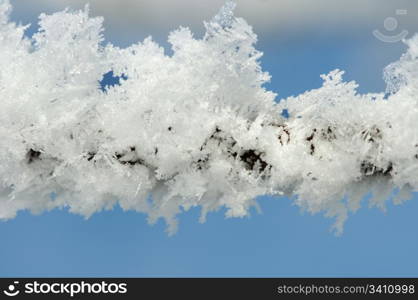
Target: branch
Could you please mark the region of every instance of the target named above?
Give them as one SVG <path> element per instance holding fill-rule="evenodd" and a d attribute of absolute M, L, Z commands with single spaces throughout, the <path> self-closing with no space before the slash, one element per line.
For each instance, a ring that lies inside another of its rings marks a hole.
<path fill-rule="evenodd" d="M 394 202 L 404 201 L 418 186 L 418 153 L 417 62 L 418 36 L 408 41 L 409 51 L 386 69 L 385 77 L 388 81 L 388 93 L 360 95 L 356 92 L 357 84 L 342 81 L 343 72 L 336 70 L 323 77 L 323 87 L 292 98 L 277 100 L 275 94 L 265 89 L 264 85 L 271 77 L 260 68 L 261 53 L 255 49 L 256 36 L 245 20 L 232 16 L 233 5 L 229 2 L 212 21 L 205 23 L 207 34 L 201 39 L 195 39 L 186 27 L 171 33 L 169 38 L 174 54 L 168 57 L 161 48 L 149 38 L 143 42 L 124 49 L 102 43 L 102 18 L 88 18 L 88 10 L 40 16 L 40 31 L 31 38 L 23 36 L 25 28 L 8 21 L 9 1 L 0 0 L 0 97 L 0 219 L 13 218 L 19 210 L 27 209 L 36 212 L 63 207 L 87 217 L 96 212 L 116 205 L 148 214 L 150 223 L 164 217 L 172 233 L 177 225 L 176 214 L 195 206 L 201 206 L 203 222 L 207 213 L 226 206 L 228 217 L 244 217 L 256 203 L 255 198 L 262 195 L 284 195 L 292 198 L 302 208 L 314 213 L 321 212 L 336 218 L 335 228 L 340 233 L 349 211 L 358 209 L 361 199 L 370 192 L 375 196 L 369 203 L 383 208 L 386 200 L 397 192 Z M 116 86 L 103 88 L 98 83 L 107 72 L 112 72 L 120 82 Z"/>

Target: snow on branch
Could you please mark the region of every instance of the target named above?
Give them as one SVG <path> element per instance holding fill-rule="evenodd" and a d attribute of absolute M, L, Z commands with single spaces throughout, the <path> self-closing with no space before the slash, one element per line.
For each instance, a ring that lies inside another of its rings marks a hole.
<path fill-rule="evenodd" d="M 170 56 L 150 38 L 124 49 L 103 43 L 101 18 L 89 18 L 87 8 L 81 11 L 66 11 L 40 16 L 40 30 L 30 39 L 24 35 L 26 27 L 9 22 L 10 3 L 6 0 L 0 0 L 0 219 L 14 218 L 19 210 L 29 210 L 35 213 L 62 207 L 87 217 L 98 211 L 118 205 L 127 210 L 134 210 L 148 214 L 150 223 L 164 217 L 171 233 L 175 231 L 178 213 L 195 206 L 201 206 L 203 222 L 207 213 L 225 207 L 227 217 L 241 217 L 247 215 L 250 207 L 256 205 L 255 197 L 262 195 L 284 195 L 292 198 L 300 207 L 313 213 L 322 212 L 336 219 L 335 229 L 340 232 L 349 212 L 358 209 L 365 194 L 374 193 L 369 203 L 383 208 L 387 199 L 397 202 L 405 201 L 418 186 L 418 35 L 406 42 L 410 48 L 398 62 L 391 64 L 385 71 L 388 87 L 388 94 L 358 94 L 355 83 L 342 81 L 343 72 L 338 69 L 323 77 L 323 87 L 278 102 L 275 94 L 265 89 L 264 84 L 271 79 L 258 63 L 263 54 L 254 48 L 257 38 L 245 20 L 233 16 L 234 3 L 228 2 L 216 17 L 206 24 L 206 35 L 201 39 L 195 39 L 188 28 L 179 28 L 168 36 L 174 53 Z M 119 84 L 102 89 L 99 83 L 109 71 L 119 78 Z"/>

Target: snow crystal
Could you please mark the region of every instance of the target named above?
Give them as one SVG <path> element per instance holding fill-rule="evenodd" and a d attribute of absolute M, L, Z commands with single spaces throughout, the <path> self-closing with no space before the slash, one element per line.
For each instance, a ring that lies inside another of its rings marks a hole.
<path fill-rule="evenodd" d="M 391 196 L 396 204 L 406 200 L 418 189 L 418 132 L 414 129 L 418 124 L 418 35 L 406 42 L 410 50 L 385 70 L 389 94 L 358 94 L 356 82 L 344 82 L 342 71 L 336 70 L 322 76 L 323 87 L 276 102 L 276 95 L 263 87 L 271 78 L 260 66 L 261 53 L 254 46 L 258 38 L 244 19 L 233 17 L 234 2 L 229 1 L 211 21 L 205 24 L 207 32 L 203 39 L 196 39 L 188 28 L 179 28 L 168 36 L 174 53 L 170 56 L 150 38 L 124 49 L 103 43 L 102 18 L 89 18 L 88 7 L 80 11 L 66 11 L 40 16 L 40 29 L 32 38 L 24 37 L 25 26 L 19 26 L 9 21 L 10 5 L 8 0 L 0 0 L 0 160 L 0 219 L 12 219 L 20 209 L 38 212 L 63 207 L 87 217 L 98 211 L 119 205 L 124 209 L 147 213 L 150 223 L 164 217 L 172 234 L 176 229 L 178 214 L 195 206 L 201 206 L 203 222 L 207 213 L 226 207 L 226 217 L 241 217 L 247 215 L 259 195 L 285 195 L 294 199 L 301 208 L 336 218 L 335 229 L 340 233 L 349 212 L 357 210 L 365 194 L 374 193 L 369 203 L 382 208 Z M 117 79 L 117 84 L 102 85 L 105 73 Z"/>

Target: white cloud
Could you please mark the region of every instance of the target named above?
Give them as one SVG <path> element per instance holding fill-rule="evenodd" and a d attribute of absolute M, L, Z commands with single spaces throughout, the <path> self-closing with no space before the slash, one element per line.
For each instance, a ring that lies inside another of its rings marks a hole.
<path fill-rule="evenodd" d="M 336 31 L 370 28 L 383 28 L 383 23 L 386 17 L 392 16 L 396 17 L 396 9 L 407 9 L 408 15 L 398 16 L 399 25 L 414 31 L 418 31 L 418 25 L 416 21 L 418 16 L 418 0 L 386 0 L 382 6 L 382 0 L 315 0 L 239 0 L 236 14 L 243 17 L 256 28 L 258 33 L 285 33 L 304 32 L 312 30 Z M 41 11 L 53 11 L 60 10 L 65 7 L 79 8 L 90 2 L 92 14 L 104 16 L 107 28 L 112 28 L 111 35 L 120 35 L 138 32 L 158 34 L 165 34 L 175 27 L 181 25 L 192 27 L 194 31 L 202 29 L 202 20 L 209 20 L 226 1 L 222 0 L 207 0 L 203 1 L 189 0 L 121 0 L 117 1 L 109 0 L 37 0 L 35 5 L 28 5 L 28 1 L 14 0 L 14 5 L 19 12 L 28 14 L 32 12 L 37 14 Z"/>

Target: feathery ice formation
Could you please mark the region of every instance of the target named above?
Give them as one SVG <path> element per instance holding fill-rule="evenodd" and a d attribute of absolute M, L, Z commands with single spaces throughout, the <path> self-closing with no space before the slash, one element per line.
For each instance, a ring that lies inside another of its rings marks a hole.
<path fill-rule="evenodd" d="M 24 35 L 26 27 L 9 22 L 10 4 L 8 0 L 0 1 L 0 219 L 14 218 L 19 210 L 38 212 L 63 207 L 87 217 L 96 212 L 118 204 L 124 209 L 147 213 L 151 222 L 164 217 L 170 232 L 175 232 L 178 213 L 194 206 L 201 206 L 203 222 L 208 212 L 227 207 L 227 217 L 244 217 L 259 195 L 284 195 L 293 198 L 300 207 L 313 213 L 322 212 L 336 219 L 335 229 L 340 232 L 349 211 L 355 211 L 366 194 L 373 193 L 370 203 L 382 207 L 389 198 L 398 203 L 405 200 L 418 188 L 418 45 L 418 35 L 406 42 L 410 48 L 398 61 L 387 67 L 384 74 L 388 84 L 388 92 L 379 94 L 358 94 L 356 83 L 342 81 L 343 72 L 336 70 L 323 77 L 323 87 L 277 102 L 276 95 L 262 87 L 271 77 L 260 68 L 259 60 L 262 54 L 254 48 L 257 37 L 245 20 L 233 16 L 234 2 L 228 2 L 210 22 L 205 23 L 206 33 L 202 39 L 195 39 L 189 29 L 181 28 L 168 35 L 174 53 L 169 56 L 150 38 L 124 49 L 103 43 L 101 18 L 89 18 L 87 9 L 74 12 L 66 11 L 40 16 L 40 30 L 30 38 Z M 108 71 L 120 77 L 120 84 L 101 90 L 99 82 Z"/>

